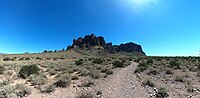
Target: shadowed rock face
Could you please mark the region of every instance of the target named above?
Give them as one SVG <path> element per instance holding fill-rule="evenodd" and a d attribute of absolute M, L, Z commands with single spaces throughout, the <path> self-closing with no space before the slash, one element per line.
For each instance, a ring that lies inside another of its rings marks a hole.
<path fill-rule="evenodd" d="M 112 45 L 111 41 L 110 43 L 106 43 L 103 37 L 102 36 L 98 37 L 97 37 L 93 34 L 89 35 L 86 35 L 84 38 L 80 37 L 76 40 L 75 38 L 73 41 L 73 42 L 72 46 L 68 46 L 67 50 L 68 49 L 70 49 L 75 47 L 84 48 L 90 48 L 96 46 L 102 47 L 104 49 L 112 53 L 124 51 L 125 52 L 139 52 L 143 54 L 146 54 L 143 51 L 141 46 L 131 42 L 129 43 L 117 45 Z"/>

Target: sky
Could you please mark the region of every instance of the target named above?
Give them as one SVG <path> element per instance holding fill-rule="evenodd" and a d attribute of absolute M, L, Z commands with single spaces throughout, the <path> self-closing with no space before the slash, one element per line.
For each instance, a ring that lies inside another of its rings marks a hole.
<path fill-rule="evenodd" d="M 65 48 L 72 43 L 73 39 L 93 33 L 98 36 L 103 36 L 107 42 L 111 42 L 114 44 L 118 44 L 132 42 L 142 45 L 142 47 L 146 55 L 153 56 L 199 56 L 200 52 L 200 0 L 0 0 L 0 52 L 9 54 L 14 53 L 21 53 L 28 52 L 32 53 L 41 52 L 44 50 L 52 50 Z"/>

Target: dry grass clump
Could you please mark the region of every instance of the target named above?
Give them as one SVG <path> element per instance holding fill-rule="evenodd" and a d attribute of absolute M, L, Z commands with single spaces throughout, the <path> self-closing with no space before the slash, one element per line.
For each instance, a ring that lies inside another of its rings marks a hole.
<path fill-rule="evenodd" d="M 17 84 L 15 87 L 15 93 L 18 95 L 16 96 L 23 97 L 31 94 L 31 89 L 26 86 L 23 84 Z"/>
<path fill-rule="evenodd" d="M 3 74 L 4 70 L 5 72 L 5 67 L 0 65 L 0 74 Z"/>
<path fill-rule="evenodd" d="M 84 81 L 81 85 L 83 87 L 91 87 L 89 86 L 94 85 L 94 81 L 92 79 L 88 79 Z"/>
<path fill-rule="evenodd" d="M 52 84 L 55 85 L 57 87 L 68 87 L 71 83 L 71 76 L 69 74 L 65 74 L 63 75 L 59 77 L 57 77 L 56 81 Z"/>
<path fill-rule="evenodd" d="M 93 94 L 89 92 L 82 92 L 81 94 L 76 97 L 77 98 L 95 98 Z"/>
<path fill-rule="evenodd" d="M 155 85 L 152 80 L 148 78 L 149 79 L 145 79 L 142 83 L 145 87 L 146 85 L 152 87 L 156 86 Z"/>
<path fill-rule="evenodd" d="M 52 84 L 48 84 L 48 85 L 43 86 L 40 88 L 40 92 L 43 93 L 50 93 L 54 91 L 56 86 Z"/>
<path fill-rule="evenodd" d="M 47 81 L 47 77 L 44 75 L 40 75 L 32 74 L 34 75 L 30 75 L 28 78 L 30 79 L 28 81 L 33 85 L 44 85 Z"/>

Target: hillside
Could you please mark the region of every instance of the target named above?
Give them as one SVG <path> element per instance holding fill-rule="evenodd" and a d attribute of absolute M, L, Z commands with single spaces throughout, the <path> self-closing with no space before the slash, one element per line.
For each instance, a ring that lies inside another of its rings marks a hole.
<path fill-rule="evenodd" d="M 97 37 L 93 35 L 88 35 L 83 38 L 79 38 L 73 42 L 72 46 L 69 46 L 67 51 L 63 50 L 61 51 L 30 54 L 29 53 L 23 54 L 10 54 L 0 55 L 0 98 L 65 98 L 199 98 L 200 96 L 200 57 L 153 57 L 145 56 L 141 46 L 133 43 L 130 43 L 118 45 L 107 45 L 103 37 Z"/>

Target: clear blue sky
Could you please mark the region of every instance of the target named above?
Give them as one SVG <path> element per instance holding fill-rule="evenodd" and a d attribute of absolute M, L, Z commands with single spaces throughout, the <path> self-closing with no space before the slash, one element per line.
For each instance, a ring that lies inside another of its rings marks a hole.
<path fill-rule="evenodd" d="M 73 39 L 83 35 L 93 33 L 98 36 L 104 36 L 107 42 L 113 42 L 113 44 L 118 44 L 132 41 L 138 44 L 141 44 L 147 55 L 156 56 L 172 56 L 176 55 L 178 56 L 199 55 L 200 45 L 200 0 L 130 0 L 1 0 L 0 5 L 0 52 L 7 53 L 41 52 L 46 49 L 51 50 L 66 48 L 70 43 L 71 45 Z"/>

